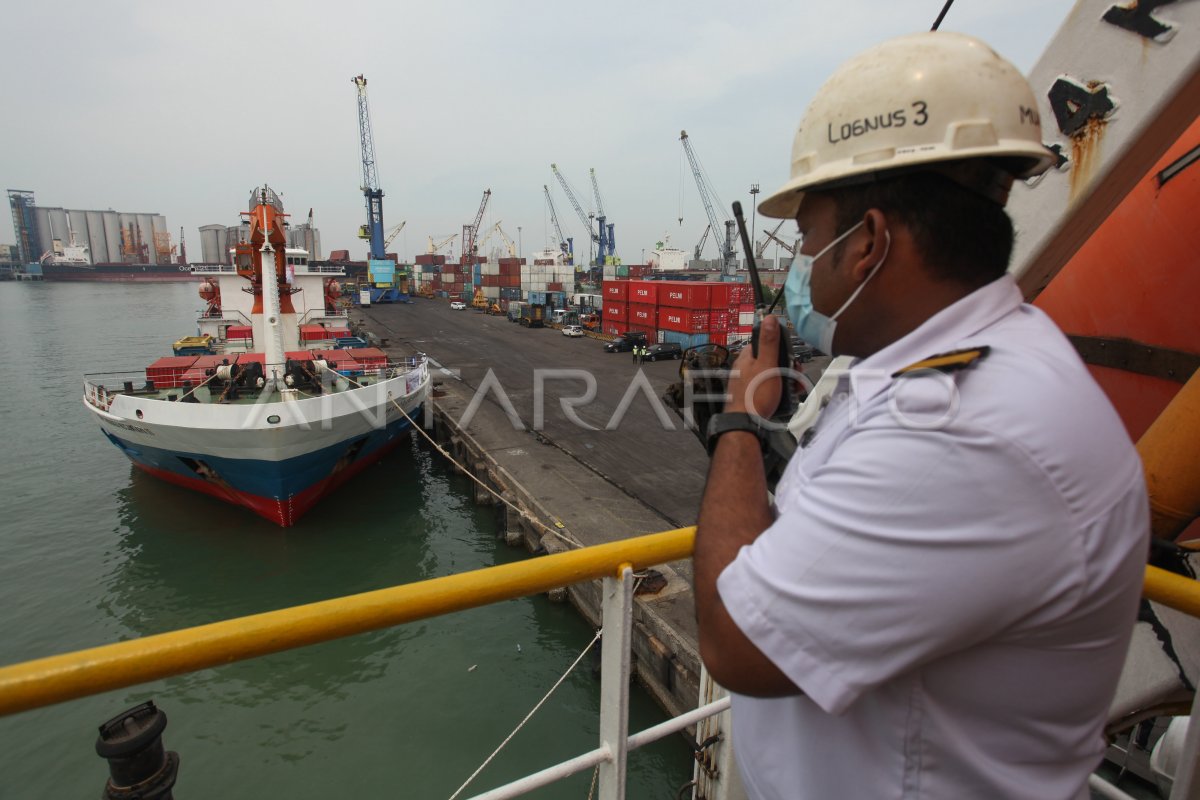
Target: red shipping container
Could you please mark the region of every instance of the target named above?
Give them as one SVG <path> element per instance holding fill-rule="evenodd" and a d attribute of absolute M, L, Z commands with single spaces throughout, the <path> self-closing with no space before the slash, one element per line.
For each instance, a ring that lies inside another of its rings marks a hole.
<path fill-rule="evenodd" d="M 706 331 L 708 327 L 709 315 L 708 311 L 697 311 L 690 309 L 667 307 L 660 307 L 658 311 L 658 328 L 673 331 L 687 333 L 701 333 Z"/>
<path fill-rule="evenodd" d="M 251 326 L 237 325 L 230 325 L 226 331 L 226 339 L 251 339 L 253 335 Z"/>
<path fill-rule="evenodd" d="M 160 388 L 175 388 L 179 386 L 184 372 L 193 365 L 197 358 L 196 356 L 161 357 L 146 368 L 146 378 Z"/>
<path fill-rule="evenodd" d="M 664 307 L 683 308 L 704 311 L 710 308 L 711 285 L 698 282 L 663 282 L 658 291 L 658 305 Z"/>
<path fill-rule="evenodd" d="M 285 352 L 285 360 L 288 359 L 302 361 L 312 359 L 312 351 L 308 350 L 303 350 L 301 351 L 289 351 Z"/>
<path fill-rule="evenodd" d="M 606 301 L 603 306 L 603 316 L 606 321 L 626 322 L 628 318 L 628 307 L 623 303 Z"/>
<path fill-rule="evenodd" d="M 715 332 L 725 332 L 729 330 L 731 317 L 728 312 L 714 311 L 710 312 L 709 325 L 709 330 Z"/>
<path fill-rule="evenodd" d="M 731 283 L 720 283 L 718 284 L 712 284 L 710 288 L 710 293 L 709 308 L 727 310 L 731 301 L 732 290 L 735 285 Z"/>
<path fill-rule="evenodd" d="M 728 344 L 728 334 L 724 332 L 716 332 L 714 331 L 709 333 L 709 342 L 712 344 L 724 345 Z"/>
<path fill-rule="evenodd" d="M 602 281 L 602 295 L 605 302 L 612 301 L 617 301 L 623 303 L 627 301 L 629 281 Z"/>
<path fill-rule="evenodd" d="M 387 360 L 387 356 L 381 349 L 373 347 L 366 348 L 351 348 L 344 351 L 350 356 L 368 368 L 376 368 L 386 366 Z"/>
<path fill-rule="evenodd" d="M 323 326 L 314 324 L 310 325 L 300 325 L 300 337 L 301 341 L 323 340 L 330 338 L 328 332 Z"/>
<path fill-rule="evenodd" d="M 639 325 L 654 328 L 657 323 L 657 309 L 652 305 L 635 304 L 631 303 L 628 307 L 628 322 L 632 325 Z"/>
<path fill-rule="evenodd" d="M 652 281 L 630 281 L 628 291 L 628 302 L 632 303 L 645 304 L 651 306 L 657 305 L 657 295 L 660 282 Z"/>
<path fill-rule="evenodd" d="M 605 320 L 602 325 L 602 332 L 609 335 L 622 335 L 626 333 L 628 329 L 628 327 L 625 323 Z"/>
<path fill-rule="evenodd" d="M 657 341 L 657 329 L 652 325 L 640 325 L 630 324 L 628 327 L 629 332 L 641 332 L 647 335 L 648 340 L 653 341 Z"/>

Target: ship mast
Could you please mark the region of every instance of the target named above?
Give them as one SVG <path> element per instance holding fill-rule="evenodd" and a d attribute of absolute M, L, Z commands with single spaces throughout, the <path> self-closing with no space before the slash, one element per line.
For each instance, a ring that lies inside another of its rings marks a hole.
<path fill-rule="evenodd" d="M 261 228 L 263 232 L 262 245 L 259 252 L 259 267 L 265 337 L 265 358 L 269 371 L 271 388 L 279 390 L 284 399 L 294 399 L 295 391 L 284 387 L 283 370 L 285 362 L 280 321 L 281 312 L 275 251 L 271 244 L 269 232 L 271 228 L 268 223 L 267 210 L 269 188 L 264 186 L 261 192 L 259 206 Z"/>

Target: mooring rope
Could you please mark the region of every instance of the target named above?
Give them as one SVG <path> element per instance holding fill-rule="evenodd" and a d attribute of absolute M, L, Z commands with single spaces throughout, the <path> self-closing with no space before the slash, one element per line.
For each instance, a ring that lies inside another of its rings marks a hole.
<path fill-rule="evenodd" d="M 463 791 L 491 762 L 525 725 L 550 697 L 578 665 L 595 644 L 602 637 L 603 629 L 600 629 L 575 660 L 564 673 L 504 740 L 500 744 L 451 796 L 448 800 L 456 800 Z"/>
<path fill-rule="evenodd" d="M 565 534 L 546 525 L 533 514 L 502 495 L 484 482 L 458 461 L 415 421 L 394 397 L 389 397 L 390 401 L 409 422 L 412 428 L 419 432 L 437 451 L 485 491 L 501 503 L 516 512 L 525 520 L 536 526 L 542 531 L 553 535 L 561 541 L 573 548 L 579 548 L 583 546 Z M 363 385 L 349 377 L 342 375 L 349 383 L 361 388 Z"/>

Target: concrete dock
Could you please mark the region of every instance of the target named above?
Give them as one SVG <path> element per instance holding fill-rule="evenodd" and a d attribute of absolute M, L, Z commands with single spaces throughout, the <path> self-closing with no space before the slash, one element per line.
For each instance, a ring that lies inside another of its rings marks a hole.
<path fill-rule="evenodd" d="M 500 317 L 469 310 L 452 311 L 446 301 L 417 299 L 411 304 L 379 305 L 352 310 L 352 323 L 385 339 L 385 349 L 394 356 L 424 353 L 430 357 L 434 382 L 441 380 L 434 399 L 435 436 L 470 472 L 528 513 L 507 513 L 507 538 L 537 554 L 603 543 L 694 524 L 709 460 L 697 438 L 660 399 L 667 386 L 678 378 L 678 360 L 634 366 L 630 353 L 606 353 L 600 340 L 566 337 L 553 328 L 527 329 Z M 695 707 L 699 688 L 699 667 L 690 560 L 658 568 L 665 581 L 647 579 L 636 603 L 634 649 L 636 671 L 642 683 L 668 712 L 677 714 Z M 586 618 L 598 625 L 599 583 L 571 587 L 565 594 Z M 496 502 L 485 490 L 477 491 L 477 502 Z"/>

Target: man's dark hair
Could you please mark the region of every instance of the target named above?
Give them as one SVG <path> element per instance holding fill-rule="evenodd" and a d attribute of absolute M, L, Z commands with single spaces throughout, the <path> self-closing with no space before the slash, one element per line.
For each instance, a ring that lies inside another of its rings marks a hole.
<path fill-rule="evenodd" d="M 828 190 L 837 207 L 837 230 L 841 232 L 861 220 L 867 211 L 874 208 L 907 227 L 914 239 L 916 248 L 934 278 L 956 282 L 975 288 L 995 280 L 1007 270 L 1013 244 L 1013 224 L 1001 205 L 944 174 L 931 171 L 918 171 L 864 184 Z M 835 259 L 841 259 L 841 253 L 835 252 Z M 838 244 L 839 252 L 846 245 Z"/>

